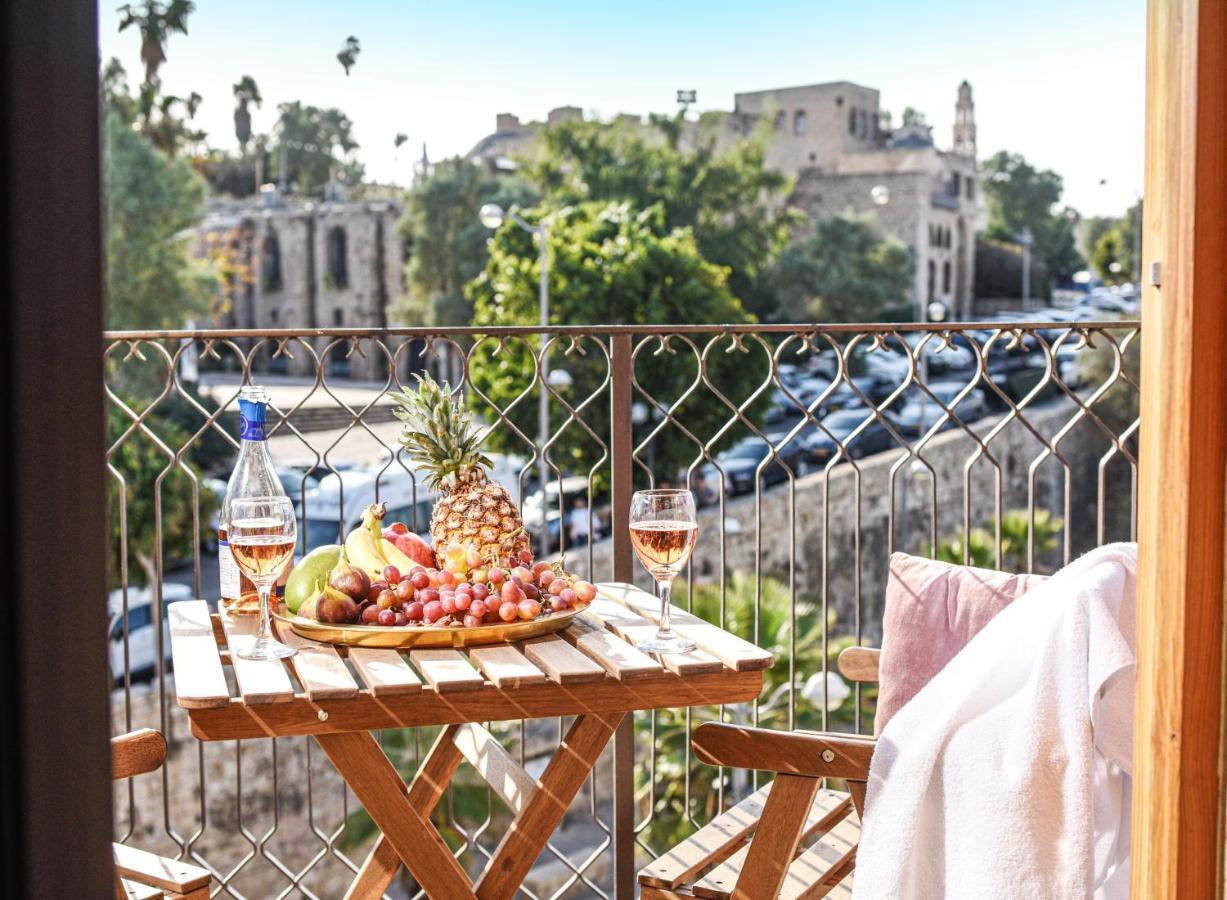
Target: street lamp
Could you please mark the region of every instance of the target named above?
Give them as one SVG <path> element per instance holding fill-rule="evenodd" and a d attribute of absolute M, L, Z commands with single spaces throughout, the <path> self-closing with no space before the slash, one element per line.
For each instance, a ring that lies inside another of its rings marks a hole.
<path fill-rule="evenodd" d="M 507 219 L 538 238 L 539 244 L 539 322 L 541 326 L 539 363 L 542 387 L 539 393 L 538 414 L 538 474 L 542 495 L 541 556 L 547 556 L 549 552 L 549 539 L 546 514 L 546 493 L 548 474 L 544 448 L 549 438 L 548 398 L 545 385 L 551 383 L 545 349 L 548 341 L 549 309 L 548 280 L 549 263 L 548 242 L 548 226 L 544 223 L 532 225 L 513 211 L 506 211 L 497 203 L 486 203 L 479 209 L 478 218 L 482 225 L 491 230 L 498 230 Z"/>
<path fill-rule="evenodd" d="M 870 193 L 870 197 L 873 203 L 879 206 L 886 206 L 890 201 L 890 188 L 882 183 L 871 188 Z"/>

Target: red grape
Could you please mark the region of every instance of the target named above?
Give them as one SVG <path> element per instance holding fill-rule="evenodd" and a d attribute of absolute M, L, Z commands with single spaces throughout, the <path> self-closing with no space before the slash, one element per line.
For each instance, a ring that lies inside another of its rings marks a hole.
<path fill-rule="evenodd" d="M 385 610 L 397 605 L 398 601 L 395 593 L 389 589 L 383 589 L 380 593 L 376 601 L 380 609 Z"/>
<path fill-rule="evenodd" d="M 485 583 L 479 583 L 473 586 L 472 594 L 475 600 L 484 601 L 490 594 L 490 590 Z"/>
<path fill-rule="evenodd" d="M 417 598 L 424 604 L 440 601 L 440 592 L 435 587 L 430 587 L 422 591 L 418 592 Z"/>
<path fill-rule="evenodd" d="M 433 623 L 445 614 L 440 601 L 435 600 L 426 603 L 423 608 L 423 617 L 426 622 Z"/>
<path fill-rule="evenodd" d="M 481 625 L 483 621 L 482 618 L 470 614 L 466 614 L 463 619 L 463 624 L 467 627 L 476 627 Z"/>
<path fill-rule="evenodd" d="M 377 580 L 371 584 L 367 594 L 367 598 L 372 601 L 376 601 L 380 593 L 384 590 L 388 589 L 389 586 L 387 582 L 381 580 Z"/>
<path fill-rule="evenodd" d="M 410 621 L 420 621 L 423 617 L 423 603 L 415 601 L 405 605 L 405 614 Z"/>
<path fill-rule="evenodd" d="M 552 598 L 551 602 L 552 608 L 557 611 L 562 611 L 568 609 L 570 605 L 567 600 L 559 596 Z"/>
<path fill-rule="evenodd" d="M 528 583 L 533 581 L 533 573 L 528 569 L 522 566 L 518 566 L 512 570 L 512 575 L 513 579 L 517 578 L 523 583 Z"/>
<path fill-rule="evenodd" d="M 384 609 L 379 612 L 377 619 L 379 625 L 384 626 L 393 626 L 396 622 L 396 613 L 389 609 Z"/>
<path fill-rule="evenodd" d="M 474 599 L 470 605 L 469 610 L 469 614 L 480 619 L 484 618 L 488 610 L 484 601 L 479 599 Z"/>
<path fill-rule="evenodd" d="M 469 579 L 471 583 L 477 584 L 487 582 L 489 577 L 489 571 L 483 568 L 476 568 L 469 573 Z"/>
<path fill-rule="evenodd" d="M 393 565 L 387 565 L 383 571 L 383 579 L 391 585 L 399 584 L 402 579 L 400 569 Z"/>
<path fill-rule="evenodd" d="M 525 598 L 523 590 L 514 582 L 506 582 L 502 587 L 500 594 L 501 599 L 505 602 L 516 603 Z"/>
<path fill-rule="evenodd" d="M 442 586 L 455 587 L 457 583 L 456 577 L 453 572 L 445 570 L 440 575 L 440 583 Z"/>
<path fill-rule="evenodd" d="M 497 586 L 502 584 L 506 579 L 506 574 L 503 569 L 495 567 L 489 570 L 488 575 L 488 580 L 491 585 Z"/>
<path fill-rule="evenodd" d="M 545 572 L 551 570 L 551 563 L 544 561 L 539 561 L 532 565 L 531 570 L 535 578 L 538 577 Z"/>
<path fill-rule="evenodd" d="M 551 570 L 547 569 L 539 574 L 537 580 L 539 585 L 543 588 L 548 588 L 551 583 L 557 578 L 556 574 Z"/>
<path fill-rule="evenodd" d="M 382 611 L 376 605 L 372 604 L 365 607 L 361 613 L 361 622 L 364 624 L 374 624 Z"/>
<path fill-rule="evenodd" d="M 444 614 L 451 614 L 457 611 L 457 607 L 455 600 L 455 595 L 451 593 L 441 595 L 440 606 Z"/>
<path fill-rule="evenodd" d="M 423 570 L 419 570 L 414 572 L 410 579 L 412 586 L 418 590 L 424 590 L 430 587 L 430 576 Z"/>
<path fill-rule="evenodd" d="M 541 613 L 541 606 L 535 599 L 525 599 L 516 606 L 520 620 L 530 620 L 535 618 Z"/>
<path fill-rule="evenodd" d="M 536 585 L 530 583 L 523 586 L 523 590 L 527 598 L 533 600 L 537 600 L 540 596 L 540 591 Z"/>
<path fill-rule="evenodd" d="M 587 581 L 579 580 L 573 586 L 579 599 L 585 603 L 589 603 L 596 597 L 597 591 L 594 585 Z"/>
<path fill-rule="evenodd" d="M 454 603 L 455 609 L 462 612 L 468 610 L 472 603 L 472 594 L 465 592 L 458 592 L 455 597 Z"/>
<path fill-rule="evenodd" d="M 568 585 L 565 579 L 561 577 L 557 577 L 551 582 L 548 588 L 549 594 L 556 596 L 560 595 L 562 591 L 567 589 Z"/>
<path fill-rule="evenodd" d="M 569 606 L 574 606 L 578 599 L 577 592 L 571 588 L 566 588 L 558 595 L 559 599 Z"/>
<path fill-rule="evenodd" d="M 395 586 L 394 593 L 397 599 L 402 603 L 411 601 L 414 594 L 414 589 L 412 583 L 408 581 L 401 581 Z"/>
<path fill-rule="evenodd" d="M 519 553 L 519 560 L 525 565 L 531 565 L 533 561 L 533 556 L 530 550 L 521 550 Z"/>
<path fill-rule="evenodd" d="M 508 601 L 501 604 L 499 608 L 499 616 L 505 622 L 511 622 L 517 620 L 519 613 L 517 603 Z"/>
<path fill-rule="evenodd" d="M 402 612 L 397 612 L 395 618 L 395 626 L 406 626 L 409 622 L 408 617 Z"/>

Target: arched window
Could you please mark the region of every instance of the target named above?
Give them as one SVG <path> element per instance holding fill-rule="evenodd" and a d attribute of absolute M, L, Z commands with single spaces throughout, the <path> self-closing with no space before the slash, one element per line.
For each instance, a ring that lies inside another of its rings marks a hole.
<path fill-rule="evenodd" d="M 857 126 L 857 109 L 853 107 L 849 109 L 848 129 L 849 133 L 855 135 Z"/>
<path fill-rule="evenodd" d="M 330 282 L 330 287 L 334 289 L 342 289 L 348 287 L 347 256 L 347 237 L 344 228 L 335 225 L 328 231 L 326 248 L 327 258 L 327 275 Z"/>
<path fill-rule="evenodd" d="M 931 258 L 928 262 L 927 294 L 927 298 L 930 302 L 935 299 L 936 277 L 936 263 Z"/>
<path fill-rule="evenodd" d="M 794 112 L 793 121 L 793 133 L 797 136 L 804 136 L 807 131 L 807 119 L 805 110 L 798 110 Z"/>
<path fill-rule="evenodd" d="M 942 291 L 943 295 L 949 295 L 951 288 L 951 279 L 952 269 L 950 261 L 946 260 L 943 264 L 943 271 L 942 282 L 943 286 Z"/>
<path fill-rule="evenodd" d="M 269 293 L 280 291 L 283 285 L 282 280 L 279 241 L 275 232 L 271 232 L 264 237 L 261 248 L 261 288 L 263 293 Z"/>

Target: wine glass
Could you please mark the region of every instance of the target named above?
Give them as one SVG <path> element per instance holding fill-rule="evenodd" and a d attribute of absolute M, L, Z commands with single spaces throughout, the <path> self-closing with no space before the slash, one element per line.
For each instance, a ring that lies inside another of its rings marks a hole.
<path fill-rule="evenodd" d="M 695 649 L 695 643 L 674 633 L 670 624 L 670 599 L 673 580 L 688 561 L 696 542 L 698 530 L 695 498 L 689 490 L 661 489 L 636 492 L 632 499 L 630 515 L 631 540 L 639 560 L 655 580 L 662 607 L 658 630 L 654 637 L 636 644 L 640 650 L 657 653 L 682 653 Z"/>
<path fill-rule="evenodd" d="M 233 499 L 228 506 L 228 539 L 235 562 L 255 585 L 259 596 L 260 618 L 255 641 L 249 646 L 237 650 L 237 655 L 246 659 L 279 659 L 294 655 L 297 651 L 272 637 L 269 606 L 271 591 L 285 566 L 291 561 L 296 541 L 297 524 L 293 503 L 285 496 Z"/>

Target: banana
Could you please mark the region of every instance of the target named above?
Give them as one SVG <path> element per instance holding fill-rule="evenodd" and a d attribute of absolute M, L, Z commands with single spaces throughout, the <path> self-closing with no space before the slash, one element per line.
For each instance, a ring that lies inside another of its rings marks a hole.
<path fill-rule="evenodd" d="M 394 565 L 403 573 L 408 573 L 416 564 L 393 544 L 383 538 L 381 523 L 386 507 L 382 504 L 370 506 L 363 514 L 362 523 L 351 531 L 345 538 L 344 551 L 350 563 L 364 570 L 374 580 L 381 578 L 384 568 L 389 565 Z"/>

